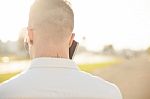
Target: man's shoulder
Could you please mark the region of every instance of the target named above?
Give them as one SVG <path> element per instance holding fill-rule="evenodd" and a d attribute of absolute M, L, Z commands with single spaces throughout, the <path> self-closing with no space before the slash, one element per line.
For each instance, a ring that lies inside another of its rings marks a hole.
<path fill-rule="evenodd" d="M 107 98 L 110 99 L 122 99 L 122 96 L 119 88 L 114 84 L 107 81 L 100 77 L 96 76 L 93 75 L 85 72 L 80 71 L 82 72 L 80 72 L 82 76 L 86 79 L 87 85 L 85 86 L 91 86 L 91 90 L 93 90 L 97 92 L 102 92 L 100 93 L 104 95 L 108 95 L 113 98 Z"/>
<path fill-rule="evenodd" d="M 28 85 L 28 83 L 24 81 L 23 77 L 24 79 L 23 75 L 24 77 L 24 73 L 22 73 L 12 78 L 7 81 L 3 82 L 0 86 L 0 99 L 3 97 L 8 97 L 8 95 L 11 96 L 15 96 L 15 94 L 18 95 L 16 94 L 21 94 L 22 93 L 25 88 L 26 90 L 26 85 Z"/>
<path fill-rule="evenodd" d="M 10 95 L 16 91 L 17 90 L 14 90 L 18 88 L 18 86 L 16 85 L 12 85 L 12 84 L 8 82 L 4 82 L 4 83 L 0 85 L 0 99 L 4 99 L 2 98 L 6 99 L 5 98 L 9 96 L 7 95 L 12 96 Z M 17 88 L 15 88 L 15 87 L 16 87 Z"/>
<path fill-rule="evenodd" d="M 103 99 L 122 99 L 121 96 L 119 89 L 117 86 L 111 83 L 110 83 L 99 77 L 91 75 L 91 74 L 80 71 L 69 71 L 69 73 L 63 73 L 60 77 L 60 75 L 55 78 L 56 77 L 50 77 L 56 75 L 52 75 L 47 78 L 51 79 L 50 83 L 46 83 L 50 81 L 47 79 L 45 79 L 44 75 L 41 77 L 37 79 L 35 78 L 38 78 L 33 76 L 35 75 L 26 74 L 21 76 L 20 77 L 9 82 L 0 86 L 0 98 L 2 98 L 2 96 L 7 97 L 8 95 L 10 96 L 27 95 L 31 95 L 31 89 L 33 93 L 34 92 L 38 92 L 32 88 L 41 89 L 52 89 L 53 87 L 56 89 L 64 89 L 64 92 L 61 91 L 62 93 L 70 91 L 69 93 L 72 93 L 72 90 L 74 90 L 73 92 L 77 93 L 76 95 L 82 96 L 93 97 L 106 97 Z M 59 82 L 60 78 L 64 80 L 62 83 L 57 82 L 58 80 Z M 37 84 L 43 85 L 41 87 Z M 44 94 L 46 93 L 42 92 L 40 93 L 44 93 Z M 37 83 L 38 80 L 38 84 Z M 33 79 L 34 78 L 34 81 Z M 56 79 L 53 79 L 54 78 Z"/>
<path fill-rule="evenodd" d="M 107 81 L 102 78 L 91 74 L 83 71 L 80 71 L 80 77 L 81 77 L 87 80 L 91 83 L 95 83 L 97 86 L 97 84 L 105 86 L 113 86 L 115 85 Z"/>

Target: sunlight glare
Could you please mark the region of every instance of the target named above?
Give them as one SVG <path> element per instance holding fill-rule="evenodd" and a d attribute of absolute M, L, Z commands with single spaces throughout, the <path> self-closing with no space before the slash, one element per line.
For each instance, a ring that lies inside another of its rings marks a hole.
<path fill-rule="evenodd" d="M 116 49 L 120 49 L 127 48 L 138 50 L 140 49 L 144 49 L 148 48 L 149 45 L 150 47 L 150 10 L 149 6 L 150 2 L 141 0 L 69 0 L 72 1 L 72 7 L 74 11 L 75 15 L 75 26 L 74 33 L 76 33 L 76 39 L 79 41 L 81 45 L 86 45 L 87 49 L 96 50 L 100 49 L 105 46 L 105 45 L 110 44 L 114 45 Z M 18 35 L 21 29 L 27 26 L 29 9 L 34 0 L 3 0 L 1 1 L 0 2 L 0 10 L 1 14 L 0 19 L 0 38 L 3 42 L 7 42 L 8 40 L 15 41 L 17 40 L 19 35 Z M 83 37 L 87 37 L 86 41 L 82 42 Z M 144 2 L 148 2 L 145 5 Z"/>
<path fill-rule="evenodd" d="M 7 56 L 3 57 L 2 58 L 2 62 L 7 63 L 10 61 L 9 57 L 5 57 Z"/>
<path fill-rule="evenodd" d="M 0 19 L 0 38 L 3 42 L 7 42 L 8 40 L 13 41 L 17 41 L 18 39 L 19 33 L 21 29 L 27 26 L 28 17 L 29 7 L 32 4 L 33 0 L 3 0 L 1 1 L 0 2 L 0 10 L 1 14 Z"/>

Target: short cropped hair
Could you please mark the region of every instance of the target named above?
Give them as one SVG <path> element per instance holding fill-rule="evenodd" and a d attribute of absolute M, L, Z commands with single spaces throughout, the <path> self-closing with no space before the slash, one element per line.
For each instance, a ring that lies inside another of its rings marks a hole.
<path fill-rule="evenodd" d="M 48 33 L 45 35 L 48 35 L 57 40 L 58 39 L 63 39 L 71 33 L 72 33 L 74 26 L 74 15 L 73 11 L 70 6 L 68 2 L 65 0 L 35 0 L 35 1 L 31 7 L 30 9 L 29 18 L 29 26 L 30 26 L 38 32 L 43 33 L 44 36 L 44 33 Z M 51 33 L 52 32 L 54 33 Z"/>

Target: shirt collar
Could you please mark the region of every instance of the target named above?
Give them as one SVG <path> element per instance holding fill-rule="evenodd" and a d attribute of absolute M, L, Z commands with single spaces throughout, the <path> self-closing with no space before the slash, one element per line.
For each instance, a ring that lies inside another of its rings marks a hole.
<path fill-rule="evenodd" d="M 74 61 L 73 63 L 73 61 L 69 59 L 59 58 L 54 58 L 46 57 L 42 57 L 40 58 L 36 58 L 32 60 L 31 64 L 30 69 L 37 68 L 60 68 L 75 69 L 79 69 L 77 65 L 76 65 Z"/>

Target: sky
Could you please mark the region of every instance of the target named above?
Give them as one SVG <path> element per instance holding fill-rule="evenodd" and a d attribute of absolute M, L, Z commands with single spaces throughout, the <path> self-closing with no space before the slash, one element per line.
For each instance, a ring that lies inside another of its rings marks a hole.
<path fill-rule="evenodd" d="M 90 50 L 97 50 L 101 49 L 106 45 L 112 44 L 115 48 L 119 50 L 122 49 L 129 49 L 138 50 L 145 49 L 150 46 L 150 1 L 148 0 L 71 0 L 73 11 L 74 9 L 75 17 L 75 26 L 74 33 L 76 33 L 76 37 L 75 39 L 80 42 L 80 44 L 85 46 Z M 4 42 L 9 41 L 7 40 L 16 41 L 18 38 L 18 36 L 20 29 L 27 26 L 29 8 L 33 0 L 1 0 L 0 3 L 0 10 L 1 14 L 0 19 L 0 39 Z M 86 41 L 83 41 L 82 37 L 86 37 Z"/>

